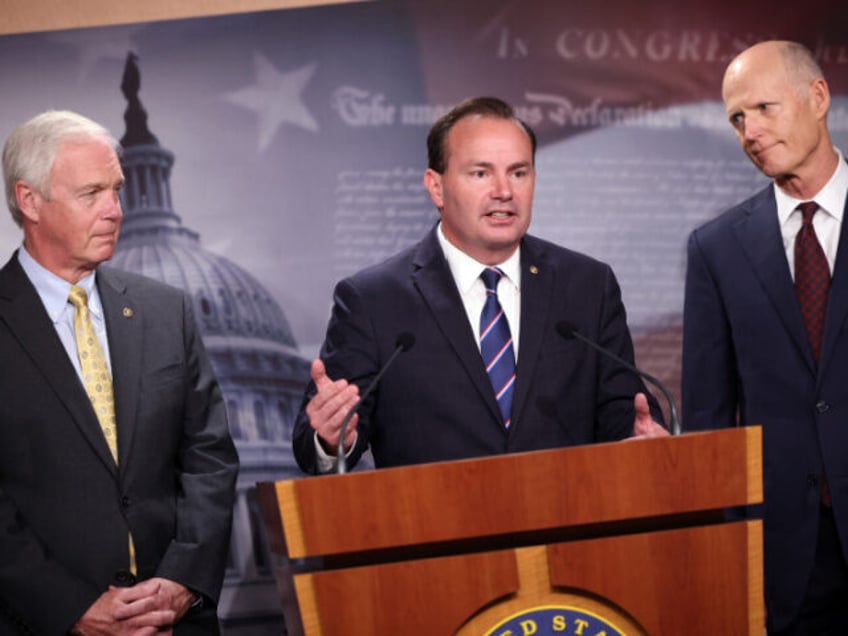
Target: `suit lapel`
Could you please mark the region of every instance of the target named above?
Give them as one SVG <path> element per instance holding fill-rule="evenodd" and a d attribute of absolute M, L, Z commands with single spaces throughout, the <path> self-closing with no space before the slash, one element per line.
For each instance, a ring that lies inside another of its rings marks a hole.
<path fill-rule="evenodd" d="M 811 373 L 816 374 L 816 367 L 808 341 L 786 256 L 776 210 L 773 187 L 769 186 L 755 196 L 734 228 L 743 250 L 751 263 L 753 274 L 757 277 L 775 309 L 776 313 L 804 359 Z"/>
<path fill-rule="evenodd" d="M 521 313 L 519 341 L 519 353 L 513 409 L 513 419 L 517 422 L 521 422 L 521 414 L 528 397 L 536 363 L 540 358 L 545 335 L 545 326 L 548 322 L 548 316 L 551 305 L 550 300 L 553 293 L 554 276 L 553 271 L 542 253 L 528 240 L 524 239 L 521 246 Z"/>
<path fill-rule="evenodd" d="M 108 469 L 115 475 L 118 473 L 88 396 L 74 368 L 36 291 L 21 267 L 15 254 L 0 273 L 0 322 L 4 322 L 44 377 L 47 384 L 67 410 L 76 426 Z M 66 434 L 57 430 L 57 435 Z"/>
<path fill-rule="evenodd" d="M 501 417 L 491 384 L 477 346 L 460 296 L 446 260 L 440 247 L 435 228 L 421 243 L 415 256 L 412 281 L 428 306 L 438 327 L 450 344 L 479 394 L 485 402 L 496 421 L 500 422 Z"/>
<path fill-rule="evenodd" d="M 846 231 L 846 221 L 848 221 L 848 200 L 846 202 L 841 228 L 828 303 L 825 331 L 823 339 L 819 367 L 819 377 L 823 376 L 835 347 L 840 333 L 848 315 L 848 231 Z"/>
<path fill-rule="evenodd" d="M 139 397 L 143 354 L 142 327 L 142 313 L 133 303 L 122 280 L 110 268 L 99 268 L 98 273 L 98 286 L 107 327 L 115 397 L 116 418 L 118 425 L 119 464 L 123 467 L 131 455 L 130 450 L 135 430 L 137 407 Z"/>

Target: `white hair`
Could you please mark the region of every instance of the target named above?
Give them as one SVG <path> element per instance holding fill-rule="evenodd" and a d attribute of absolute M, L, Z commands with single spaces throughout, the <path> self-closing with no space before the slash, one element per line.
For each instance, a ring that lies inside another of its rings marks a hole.
<path fill-rule="evenodd" d="M 69 141 L 104 140 L 118 152 L 121 146 L 107 129 L 94 121 L 71 111 L 59 111 L 51 110 L 40 114 L 17 127 L 11 134 L 4 145 L 2 159 L 7 204 L 13 219 L 18 225 L 22 226 L 23 215 L 18 205 L 15 190 L 18 181 L 24 181 L 31 185 L 45 198 L 50 199 L 49 178 L 60 144 Z"/>

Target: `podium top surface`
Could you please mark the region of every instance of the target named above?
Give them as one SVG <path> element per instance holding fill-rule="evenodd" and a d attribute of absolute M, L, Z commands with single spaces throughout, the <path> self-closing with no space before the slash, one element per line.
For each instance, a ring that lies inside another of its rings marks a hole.
<path fill-rule="evenodd" d="M 691 520 L 720 519 L 723 508 L 762 502 L 761 428 L 745 427 L 655 439 L 635 440 L 327 476 L 259 484 L 259 494 L 272 551 L 294 558 L 383 552 L 414 547 L 463 544 L 523 536 L 565 539 L 684 526 Z"/>

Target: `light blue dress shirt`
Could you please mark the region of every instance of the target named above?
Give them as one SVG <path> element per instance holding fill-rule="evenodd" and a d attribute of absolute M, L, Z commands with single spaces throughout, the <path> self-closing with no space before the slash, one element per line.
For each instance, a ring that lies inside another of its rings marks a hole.
<path fill-rule="evenodd" d="M 74 306 L 69 302 L 68 297 L 72 284 L 52 273 L 35 261 L 22 244 L 18 252 L 18 260 L 27 276 L 34 286 L 78 375 L 82 379 L 81 371 L 74 332 Z M 111 365 L 106 327 L 102 306 L 96 284 L 95 273 L 91 273 L 76 284 L 87 292 L 88 305 L 94 328 L 111 374 Z"/>

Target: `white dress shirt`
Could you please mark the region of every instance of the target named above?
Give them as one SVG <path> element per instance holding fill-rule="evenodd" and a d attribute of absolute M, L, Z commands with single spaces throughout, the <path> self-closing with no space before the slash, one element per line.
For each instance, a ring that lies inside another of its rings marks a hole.
<path fill-rule="evenodd" d="M 813 217 L 813 225 L 817 238 L 823 249 L 832 275 L 834 268 L 848 190 L 848 165 L 839 150 L 835 149 L 838 155 L 838 162 L 836 170 L 824 187 L 814 196 L 808 199 L 800 200 L 786 194 L 775 184 L 774 189 L 779 221 L 785 250 L 791 273 L 794 281 L 794 248 L 796 236 L 802 225 L 802 215 L 796 206 L 806 201 L 815 201 L 820 208 Z"/>
<path fill-rule="evenodd" d="M 480 345 L 479 323 L 486 296 L 485 286 L 480 275 L 487 266 L 477 261 L 450 243 L 444 235 L 441 222 L 437 229 L 437 235 L 462 301 L 479 349 Z M 518 336 L 520 329 L 520 247 L 505 262 L 495 265 L 505 273 L 498 283 L 497 293 L 499 301 L 507 319 L 512 337 L 516 363 L 518 359 Z"/>
<path fill-rule="evenodd" d="M 478 262 L 450 243 L 445 236 L 440 222 L 437 228 L 437 237 L 449 266 L 453 278 L 461 297 L 478 349 L 480 345 L 479 323 L 486 296 L 485 286 L 480 275 L 487 266 Z M 513 346 L 516 364 L 518 360 L 518 337 L 520 326 L 520 247 L 505 261 L 497 265 L 504 273 L 499 282 L 497 291 L 500 304 L 506 316 L 513 339 Z M 329 472 L 334 467 L 335 459 L 323 450 L 316 431 L 314 438 L 319 472 Z M 349 456 L 355 445 L 355 441 L 345 455 Z"/>

